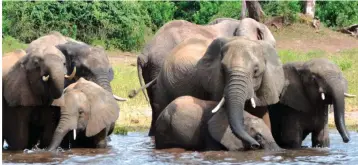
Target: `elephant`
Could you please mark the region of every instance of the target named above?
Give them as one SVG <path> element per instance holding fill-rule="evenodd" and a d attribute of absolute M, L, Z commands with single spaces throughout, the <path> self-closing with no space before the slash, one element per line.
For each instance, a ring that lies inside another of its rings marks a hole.
<path fill-rule="evenodd" d="M 13 65 L 20 59 L 27 54 L 26 53 L 23 49 L 19 49 L 15 50 L 16 51 L 6 53 L 2 58 L 2 76 L 7 75 L 8 72 Z"/>
<path fill-rule="evenodd" d="M 56 48 L 52 46 L 48 46 L 44 45 L 30 51 L 26 52 L 26 54 L 14 63 L 3 77 L 3 127 L 4 125 L 3 140 L 7 141 L 10 149 L 16 150 L 28 147 L 31 133 L 28 132 L 32 127 L 32 123 L 36 122 L 32 120 L 33 114 L 40 114 L 31 112 L 39 109 L 43 106 L 49 106 L 54 99 L 60 98 L 64 89 L 64 82 L 65 78 L 71 79 L 75 73 L 73 71 L 70 76 L 66 75 L 67 71 L 64 55 Z M 10 64 L 14 60 L 10 58 L 3 60 L 6 64 L 8 59 Z"/>
<path fill-rule="evenodd" d="M 111 133 L 110 129 L 114 126 L 115 122 L 119 116 L 119 107 L 111 92 L 110 92 L 93 82 L 80 77 L 76 82 L 68 86 L 65 90 L 61 98 L 54 101 L 52 105 L 57 106 L 61 108 L 61 114 L 59 123 L 55 131 L 50 145 L 47 149 L 51 151 L 56 149 L 60 144 L 68 132 L 74 133 L 73 134 L 74 141 L 70 143 L 72 147 L 79 147 L 102 148 L 107 147 L 107 136 Z"/>
<path fill-rule="evenodd" d="M 353 97 L 355 96 L 347 93 L 347 81 L 344 77 L 338 66 L 329 60 L 324 58 L 315 58 L 305 62 L 293 62 L 287 63 L 283 66 L 285 78 L 285 83 L 281 94 L 279 103 L 269 106 L 269 111 L 272 127 L 272 133 L 277 143 L 284 148 L 291 148 L 293 149 L 301 147 L 302 142 L 310 132 L 312 136 L 312 147 L 329 147 L 330 145 L 328 131 L 328 106 L 333 104 L 335 124 L 344 142 L 347 143 L 350 139 L 349 134 L 346 128 L 344 116 L 345 110 L 345 102 L 344 97 Z"/>
<path fill-rule="evenodd" d="M 258 117 L 263 118 L 268 126 L 270 125 L 267 109 L 267 105 L 276 104 L 279 100 L 279 94 L 281 93 L 284 82 L 284 76 L 281 62 L 274 47 L 270 44 L 264 41 L 258 40 L 250 40 L 246 36 L 225 38 L 221 37 L 214 40 L 207 40 L 195 38 L 191 38 L 184 41 L 171 51 L 163 65 L 158 77 L 136 91 L 131 93 L 131 95 L 154 84 L 161 90 L 155 90 L 155 103 L 159 107 L 157 111 L 153 111 L 154 115 L 152 121 L 151 130 L 155 133 L 155 129 L 154 125 L 157 118 L 163 109 L 172 101 L 179 96 L 188 95 L 204 100 L 219 101 L 226 104 L 230 127 L 238 138 L 248 143 L 252 146 L 258 146 L 257 142 L 244 131 L 243 124 L 243 111 L 244 109 Z"/>
<path fill-rule="evenodd" d="M 191 96 L 180 96 L 171 102 L 162 112 L 159 116 L 156 122 L 155 147 L 159 149 L 178 147 L 190 150 L 202 150 L 206 151 L 211 150 L 228 150 L 233 151 L 246 150 L 250 149 L 247 144 L 244 143 L 233 134 L 228 124 L 228 119 L 225 108 L 221 108 L 218 112 L 214 114 L 211 111 L 219 102 L 198 99 Z M 268 150 L 279 150 L 281 149 L 275 142 L 270 130 L 263 121 L 262 119 L 256 117 L 245 111 L 243 111 L 245 130 L 259 142 L 261 148 Z"/>
<path fill-rule="evenodd" d="M 73 83 L 81 77 L 82 77 L 89 81 L 92 81 L 99 85 L 108 91 L 112 93 L 112 89 L 110 83 L 114 78 L 114 73 L 111 64 L 109 63 L 109 59 L 105 51 L 102 47 L 92 46 L 82 43 L 70 41 L 63 44 L 60 44 L 56 46 L 66 57 L 67 69 L 72 69 L 76 67 L 77 71 L 74 79 L 66 81 L 65 86 L 67 86 Z M 118 101 L 126 101 L 126 99 L 120 97 L 115 95 L 112 96 Z"/>
<path fill-rule="evenodd" d="M 137 58 L 137 69 L 139 82 L 143 87 L 143 78 L 146 85 L 158 76 L 166 58 L 171 50 L 173 49 L 180 43 L 186 39 L 190 38 L 209 39 L 215 39 L 219 37 L 246 36 L 254 40 L 264 40 L 275 46 L 276 42 L 270 30 L 264 25 L 250 18 L 246 18 L 242 20 L 234 20 L 234 19 L 222 21 L 219 23 L 212 25 L 199 25 L 183 20 L 176 20 L 168 22 L 157 31 L 155 35 L 145 46 Z M 147 88 L 148 99 L 143 90 L 143 93 L 149 102 L 153 112 L 158 111 L 158 107 L 154 100 L 154 91 L 159 89 L 156 84 L 154 84 Z M 154 134 L 153 130 L 149 130 L 149 136 L 153 136 Z M 155 118 L 155 114 L 152 112 L 152 118 Z"/>

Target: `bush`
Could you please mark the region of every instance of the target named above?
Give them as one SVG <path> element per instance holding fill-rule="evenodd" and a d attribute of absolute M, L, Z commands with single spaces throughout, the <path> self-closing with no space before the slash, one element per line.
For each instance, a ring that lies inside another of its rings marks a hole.
<path fill-rule="evenodd" d="M 331 27 L 343 27 L 351 25 L 355 23 L 358 23 L 358 1 L 317 1 L 315 14 L 326 26 Z"/>
<path fill-rule="evenodd" d="M 108 2 L 100 1 L 94 1 L 80 2 L 76 1 L 56 2 L 27 2 L 4 2 L 3 6 L 5 34 L 7 35 L 14 36 L 18 39 L 27 43 L 51 31 L 56 30 L 66 35 L 91 44 L 95 40 L 105 40 L 105 48 L 118 48 L 124 50 L 137 50 L 141 48 L 144 43 L 144 35 L 148 35 L 147 27 L 151 25 L 151 20 L 146 10 L 143 10 L 142 3 L 127 1 Z"/>
<path fill-rule="evenodd" d="M 14 51 L 17 49 L 24 49 L 24 51 L 27 47 L 27 45 L 23 43 L 22 43 L 18 40 L 10 36 L 4 36 L 2 42 L 2 55 L 4 55 L 4 54 L 9 52 Z"/>
<path fill-rule="evenodd" d="M 200 10 L 196 11 L 194 15 L 193 16 L 194 22 L 197 24 L 207 24 L 210 20 L 212 16 L 218 12 L 219 4 L 222 2 L 213 1 L 215 2 L 212 2 L 204 1 L 200 3 Z"/>
<path fill-rule="evenodd" d="M 228 18 L 240 19 L 241 15 L 241 11 L 242 3 L 241 1 L 224 1 L 219 7 L 217 13 L 211 17 L 210 21 L 211 21 L 217 18 L 227 17 Z"/>
<path fill-rule="evenodd" d="M 292 0 L 294 1 L 272 1 L 260 3 L 266 15 L 271 16 L 283 16 L 285 21 L 292 22 L 296 22 L 298 19 L 298 13 L 300 13 L 302 8 L 302 3 L 296 0 Z"/>
<path fill-rule="evenodd" d="M 176 7 L 173 2 L 166 1 L 162 2 L 154 1 L 151 2 L 142 2 L 144 3 L 143 5 L 146 9 L 151 19 L 152 25 L 153 23 L 152 31 L 154 32 L 157 30 L 166 23 L 174 19 L 174 13 L 176 9 Z"/>

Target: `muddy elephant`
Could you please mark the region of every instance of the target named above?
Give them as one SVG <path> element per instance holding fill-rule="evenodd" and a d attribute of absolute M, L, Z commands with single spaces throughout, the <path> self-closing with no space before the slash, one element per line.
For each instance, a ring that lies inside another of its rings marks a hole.
<path fill-rule="evenodd" d="M 321 58 L 317 58 L 304 62 L 296 62 L 288 63 L 283 66 L 285 77 L 285 84 L 278 104 L 272 105 L 269 108 L 273 135 L 277 143 L 284 148 L 300 148 L 303 140 L 310 132 L 312 136 L 312 147 L 328 147 L 330 146 L 328 131 L 328 107 L 333 104 L 335 124 L 344 142 L 346 143 L 350 140 L 348 132 L 345 125 L 345 102 L 344 97 L 353 97 L 354 95 L 347 94 L 347 82 L 339 68 L 339 67 L 327 59 Z"/>
<path fill-rule="evenodd" d="M 201 100 L 191 96 L 181 96 L 172 101 L 163 111 L 159 116 L 156 122 L 155 144 L 157 149 L 171 148 L 176 147 L 192 150 L 227 150 L 234 151 L 251 149 L 250 147 L 235 136 L 228 125 L 228 120 L 225 108 L 222 108 L 215 114 L 211 111 L 219 102 L 211 101 Z M 263 121 L 263 120 L 252 115 L 244 111 L 244 126 L 249 135 L 258 141 L 260 145 L 260 147 L 266 150 L 279 150 L 280 148 L 275 142 L 270 130 Z"/>
<path fill-rule="evenodd" d="M 142 80 L 143 77 L 145 83 L 148 83 L 155 79 L 159 74 L 165 59 L 168 55 L 168 53 L 180 43 L 186 39 L 190 38 L 209 39 L 214 39 L 218 37 L 245 36 L 249 37 L 251 39 L 260 40 L 264 40 L 274 45 L 276 42 L 272 34 L 265 25 L 261 24 L 250 18 L 248 18 L 241 20 L 226 20 L 213 25 L 198 25 L 187 21 L 181 20 L 170 21 L 160 28 L 155 35 L 145 46 L 142 51 L 138 56 L 137 61 L 138 78 L 141 85 L 143 85 Z M 152 110 L 157 111 L 158 107 L 153 99 L 154 99 L 154 91 L 160 89 L 154 84 L 147 89 L 147 92 Z M 150 136 L 154 135 L 154 132 L 150 129 L 149 134 Z M 153 119 L 155 114 L 152 114 Z"/>
<path fill-rule="evenodd" d="M 154 103 L 159 107 L 157 111 L 153 111 L 154 115 L 152 122 L 151 129 L 155 134 L 155 129 L 154 125 L 158 116 L 165 107 L 172 101 L 179 96 L 188 95 L 204 100 L 222 101 L 226 105 L 230 126 L 236 136 L 252 145 L 258 145 L 258 143 L 245 132 L 243 125 L 243 112 L 244 108 L 249 112 L 265 119 L 268 127 L 270 123 L 267 111 L 267 105 L 276 104 L 279 100 L 279 95 L 282 89 L 284 80 L 284 76 L 280 60 L 273 46 L 263 41 L 251 40 L 246 37 L 232 37 L 228 38 L 218 38 L 213 41 L 193 38 L 184 41 L 175 48 L 166 59 L 164 63 L 161 71 L 156 79 L 141 88 L 145 88 L 156 83 L 159 90 L 154 91 L 155 93 Z"/>
<path fill-rule="evenodd" d="M 3 125 L 4 131 L 3 137 L 9 145 L 9 149 L 24 149 L 28 145 L 29 135 L 29 123 L 31 120 L 28 114 L 32 114 L 31 111 L 40 107 L 38 106 L 47 106 L 51 104 L 53 100 L 58 98 L 61 96 L 64 89 L 64 83 L 65 77 L 69 79 L 73 78 L 74 72 L 71 76 L 65 75 L 67 72 L 64 55 L 56 48 L 52 46 L 41 46 L 30 51 L 26 55 L 21 58 L 9 69 L 7 74 L 3 76 Z"/>
<path fill-rule="evenodd" d="M 80 78 L 78 81 L 68 86 L 65 90 L 62 97 L 54 101 L 53 106 L 57 106 L 61 108 L 61 115 L 59 123 L 54 133 L 54 135 L 48 150 L 55 150 L 61 143 L 65 135 L 69 132 L 73 133 L 72 138 L 75 140 L 71 142 L 71 147 L 80 147 L 103 148 L 107 146 L 107 136 L 111 133 L 110 130 L 114 126 L 115 122 L 119 116 L 119 107 L 111 92 L 110 92 L 93 82 L 85 80 L 84 78 Z"/>
<path fill-rule="evenodd" d="M 13 65 L 20 59 L 27 54 L 26 53 L 23 49 L 19 49 L 15 50 L 16 51 L 6 53 L 2 58 L 2 76 L 7 75 L 8 72 Z"/>

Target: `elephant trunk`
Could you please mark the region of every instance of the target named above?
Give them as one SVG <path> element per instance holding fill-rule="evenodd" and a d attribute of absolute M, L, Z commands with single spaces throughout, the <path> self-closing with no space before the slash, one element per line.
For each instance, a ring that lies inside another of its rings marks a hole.
<path fill-rule="evenodd" d="M 70 116 L 69 114 L 63 114 L 63 110 L 61 110 L 61 116 L 60 121 L 56 129 L 52 138 L 51 144 L 50 145 L 48 149 L 49 151 L 53 151 L 54 150 L 59 146 L 62 141 L 64 137 L 71 129 L 70 127 L 72 122 L 71 123 L 70 119 L 71 121 Z"/>
<path fill-rule="evenodd" d="M 331 83 L 335 85 L 332 88 L 333 97 L 334 113 L 334 118 L 336 127 L 340 134 L 344 142 L 346 143 L 350 141 L 350 138 L 347 130 L 345 124 L 345 110 L 344 91 L 340 87 L 336 85 L 338 83 Z"/>
<path fill-rule="evenodd" d="M 64 84 L 65 80 L 64 76 L 64 72 L 60 72 L 63 70 L 62 65 L 57 67 L 54 67 L 57 65 L 55 64 L 49 66 L 53 66 L 49 71 L 49 75 L 43 75 L 51 78 L 51 79 L 49 87 L 50 94 L 52 99 L 56 99 L 60 98 L 64 89 Z"/>
<path fill-rule="evenodd" d="M 244 125 L 243 127 L 244 121 L 243 114 L 245 103 L 248 97 L 248 74 L 244 72 L 240 71 L 235 71 L 230 73 L 229 73 L 227 77 L 227 84 L 225 92 L 225 100 L 227 100 L 227 111 L 226 111 L 228 116 L 229 124 L 235 136 L 244 141 L 249 143 L 252 148 L 257 148 L 259 147 L 259 143 L 255 140 L 244 130 Z"/>
<path fill-rule="evenodd" d="M 103 74 L 103 75 L 98 76 L 95 81 L 96 85 L 97 84 L 106 90 L 112 93 L 112 89 L 110 85 L 109 78 L 108 80 L 108 76 L 107 74 Z"/>

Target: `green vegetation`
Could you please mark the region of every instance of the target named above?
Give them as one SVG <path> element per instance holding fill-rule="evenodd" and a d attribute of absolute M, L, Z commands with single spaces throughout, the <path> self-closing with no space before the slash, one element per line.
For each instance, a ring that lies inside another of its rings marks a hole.
<path fill-rule="evenodd" d="M 23 49 L 25 50 L 27 46 L 26 44 L 22 43 L 18 40 L 10 36 L 5 36 L 2 41 L 2 55 L 3 55 L 8 52 L 15 51 L 17 49 Z"/>
<path fill-rule="evenodd" d="M 178 19 L 184 19 L 199 24 L 205 24 L 216 18 L 223 17 L 240 18 L 241 10 L 241 1 L 157 1 L 153 2 L 139 1 L 31 1 L 7 1 L 3 3 L 3 36 L 11 36 L 23 42 L 28 43 L 42 35 L 55 30 L 73 38 L 87 43 L 100 45 L 108 49 L 119 49 L 125 51 L 137 51 L 141 49 L 146 40 L 151 36 L 164 24 L 171 20 Z M 317 1 L 316 14 L 327 26 L 334 27 L 346 26 L 358 22 L 358 2 L 346 1 L 331 1 L 325 2 L 321 1 Z M 292 22 L 297 21 L 297 13 L 301 12 L 304 4 L 300 1 L 294 1 L 260 1 L 263 9 L 267 16 L 283 16 L 287 22 Z"/>

